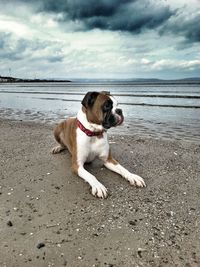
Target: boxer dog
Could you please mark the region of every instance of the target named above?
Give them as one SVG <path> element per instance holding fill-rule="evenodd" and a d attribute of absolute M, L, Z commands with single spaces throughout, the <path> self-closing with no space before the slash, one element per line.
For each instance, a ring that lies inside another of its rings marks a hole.
<path fill-rule="evenodd" d="M 117 102 L 113 96 L 111 96 L 109 92 L 88 92 L 84 97 L 81 103 L 82 105 L 78 113 L 76 118 L 69 118 L 59 124 L 54 130 L 54 135 L 56 140 L 60 145 L 53 148 L 52 153 L 56 154 L 63 150 L 68 149 L 72 157 L 71 170 L 90 184 L 92 195 L 101 198 L 107 198 L 107 190 L 104 185 L 99 182 L 96 177 L 87 171 L 84 167 L 84 163 L 93 161 L 96 157 L 102 160 L 105 167 L 119 174 L 131 183 L 130 184 L 139 187 L 146 187 L 145 183 L 141 177 L 130 172 L 122 166 L 112 157 L 107 136 L 107 130 L 112 127 L 115 127 L 122 124 L 124 119 L 122 110 L 117 107 Z"/>

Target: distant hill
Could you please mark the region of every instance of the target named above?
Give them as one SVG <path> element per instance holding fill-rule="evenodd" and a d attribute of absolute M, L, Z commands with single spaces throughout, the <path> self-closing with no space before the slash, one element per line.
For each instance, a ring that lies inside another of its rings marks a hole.
<path fill-rule="evenodd" d="M 110 83 L 117 84 L 121 84 L 123 85 L 124 83 L 129 84 L 129 83 L 134 85 L 141 84 L 150 84 L 154 85 L 155 84 L 159 85 L 160 84 L 200 84 L 200 78 L 196 77 L 194 78 L 175 79 L 168 80 L 153 78 L 143 78 L 125 79 L 73 79 L 72 82 L 87 83 L 92 83 L 96 84 L 97 83 L 101 84 L 101 83 L 105 84 Z"/>
<path fill-rule="evenodd" d="M 0 76 L 0 83 L 4 83 L 21 82 L 21 83 L 26 82 L 36 83 L 39 82 L 71 82 L 90 83 L 104 83 L 102 84 L 110 83 L 123 84 L 124 82 L 134 84 L 178 84 L 176 83 L 183 84 L 200 84 L 200 77 L 195 77 L 179 79 L 174 79 L 168 80 L 153 78 L 144 78 L 124 79 L 76 79 L 70 80 L 54 78 L 56 79 L 26 79 L 16 78 L 12 77 Z"/>
<path fill-rule="evenodd" d="M 185 78 L 181 80 L 189 80 L 196 81 L 194 80 L 200 81 L 200 78 L 198 77 L 193 77 L 189 78 Z"/>
<path fill-rule="evenodd" d="M 200 78 L 196 77 L 194 77 L 192 78 L 175 79 L 166 79 L 168 80 L 162 79 L 155 79 L 157 78 L 147 79 L 143 78 L 135 79 L 127 80 L 134 83 L 141 83 L 158 84 L 178 84 L 176 83 L 183 84 L 200 84 Z"/>
<path fill-rule="evenodd" d="M 4 76 L 0 76 L 0 83 L 15 82 L 33 82 L 31 83 L 36 82 L 72 82 L 69 80 L 53 79 L 25 79 L 10 77 Z"/>

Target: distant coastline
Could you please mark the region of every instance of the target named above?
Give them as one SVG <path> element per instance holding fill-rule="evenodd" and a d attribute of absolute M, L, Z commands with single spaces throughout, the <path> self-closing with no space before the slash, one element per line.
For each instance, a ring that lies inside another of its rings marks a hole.
<path fill-rule="evenodd" d="M 60 79 L 25 79 L 12 77 L 6 76 L 0 76 L 0 83 L 5 83 L 20 82 L 30 82 L 32 83 L 37 82 L 35 83 L 40 82 L 71 82 L 70 80 Z"/>
<path fill-rule="evenodd" d="M 125 81 L 128 86 L 128 84 L 135 85 L 145 84 L 152 85 L 162 85 L 167 84 L 165 85 L 182 84 L 195 84 L 200 85 L 200 77 L 195 77 L 179 79 L 165 79 L 147 78 L 119 79 L 80 79 L 76 78 L 71 80 L 65 79 L 57 79 L 59 78 L 51 79 L 47 79 L 49 78 L 43 79 L 28 79 L 18 78 L 7 76 L 0 76 L 0 83 L 30 83 L 38 83 L 45 82 L 43 83 L 54 82 L 65 82 L 69 83 L 73 82 L 78 83 L 99 84 L 101 83 L 104 84 L 111 84 L 109 83 L 116 84 L 120 85 L 119 84 L 123 85 Z"/>
<path fill-rule="evenodd" d="M 193 84 L 200 85 L 200 77 L 190 77 L 192 78 L 174 79 L 166 79 L 146 78 L 136 78 L 130 79 L 132 78 L 122 79 L 73 79 L 72 83 L 73 82 L 80 83 L 85 83 L 97 85 L 95 84 L 108 84 L 110 87 L 110 84 L 117 85 L 142 85 L 151 85 L 155 86 L 164 85 L 178 85 L 176 84 L 183 85 L 191 85 Z"/>

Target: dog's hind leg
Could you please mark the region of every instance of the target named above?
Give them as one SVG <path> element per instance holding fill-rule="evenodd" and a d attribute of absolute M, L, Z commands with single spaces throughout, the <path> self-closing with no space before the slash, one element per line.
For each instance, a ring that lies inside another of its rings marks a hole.
<path fill-rule="evenodd" d="M 56 154 L 62 152 L 60 151 L 66 150 L 66 147 L 64 146 L 59 145 L 55 147 L 51 150 L 52 154 Z"/>
<path fill-rule="evenodd" d="M 51 152 L 54 154 L 60 153 L 62 151 L 67 149 L 67 148 L 64 143 L 63 144 L 62 137 L 63 133 L 62 124 L 61 124 L 57 126 L 54 131 L 54 136 L 56 140 L 60 145 L 57 146 L 52 149 Z"/>

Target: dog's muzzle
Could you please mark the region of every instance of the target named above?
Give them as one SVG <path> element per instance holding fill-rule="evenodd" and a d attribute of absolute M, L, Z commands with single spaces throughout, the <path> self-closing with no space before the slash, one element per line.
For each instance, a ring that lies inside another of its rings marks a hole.
<path fill-rule="evenodd" d="M 108 113 L 105 119 L 102 124 L 105 129 L 108 129 L 112 127 L 115 127 L 122 124 L 124 120 L 124 117 L 121 109 L 116 109 L 114 113 L 112 112 Z"/>
<path fill-rule="evenodd" d="M 116 122 L 117 120 L 116 126 L 121 125 L 123 123 L 124 119 L 123 112 L 122 114 L 122 109 L 116 109 L 115 112 L 116 112 L 115 117 L 116 115 Z"/>

